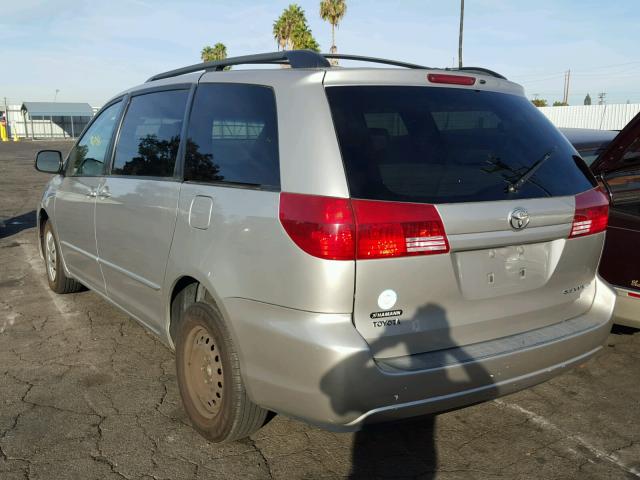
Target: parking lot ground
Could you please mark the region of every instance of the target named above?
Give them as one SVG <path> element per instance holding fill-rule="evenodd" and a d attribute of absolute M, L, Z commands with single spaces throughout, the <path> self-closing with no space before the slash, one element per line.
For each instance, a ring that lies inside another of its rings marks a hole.
<path fill-rule="evenodd" d="M 68 151 L 70 142 L 0 143 L 0 479 L 280 479 L 314 478 L 535 479 L 640 479 L 640 331 L 616 328 L 601 353 L 588 363 L 545 384 L 500 399 L 442 415 L 375 427 L 353 434 L 330 433 L 278 415 L 252 438 L 219 447 L 206 442 L 191 429 L 178 397 L 173 354 L 133 320 L 90 291 L 60 297 L 49 291 L 34 235 L 35 205 L 48 176 L 32 170 L 33 158 L 37 149 L 56 148 Z"/>

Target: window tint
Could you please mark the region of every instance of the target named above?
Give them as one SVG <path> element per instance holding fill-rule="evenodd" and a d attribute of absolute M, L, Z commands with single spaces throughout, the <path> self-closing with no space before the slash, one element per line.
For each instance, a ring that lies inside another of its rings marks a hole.
<path fill-rule="evenodd" d="M 629 146 L 623 155 L 622 160 L 627 163 L 636 162 L 640 159 L 640 138 L 638 138 Z"/>
<path fill-rule="evenodd" d="M 408 133 L 405 125 L 400 115 L 396 112 L 392 112 L 388 113 L 364 113 L 364 118 L 366 125 L 369 130 L 378 129 L 378 133 L 383 135 L 398 136 L 407 135 Z"/>
<path fill-rule="evenodd" d="M 613 172 L 606 176 L 606 182 L 612 194 L 612 209 L 622 213 L 626 216 L 626 222 L 628 227 L 634 216 L 637 223 L 640 218 L 640 170 L 637 165 L 640 158 L 640 139 L 636 139 L 627 148 L 622 156 L 622 161 L 623 169 Z"/>
<path fill-rule="evenodd" d="M 189 124 L 185 162 L 185 180 L 204 182 L 224 182 L 274 187 L 279 187 L 280 183 L 278 158 L 277 121 L 274 93 L 271 88 L 254 85 L 220 84 L 206 84 L 198 87 Z"/>
<path fill-rule="evenodd" d="M 67 175 L 74 176 L 98 176 L 103 174 L 104 170 L 104 164 L 109 144 L 122 108 L 122 101 L 118 101 L 104 110 L 95 120 L 84 134 L 76 145 L 71 151 L 69 155 L 67 167 Z"/>
<path fill-rule="evenodd" d="M 121 175 L 166 177 L 173 177 L 174 169 L 186 105 L 189 92 L 185 90 L 174 90 L 150 93 L 133 97 L 126 112 L 115 153 L 112 174 Z"/>
<path fill-rule="evenodd" d="M 595 147 L 576 147 L 581 157 L 589 167 L 595 161 L 601 152 L 603 148 Z"/>
<path fill-rule="evenodd" d="M 498 128 L 500 121 L 496 114 L 490 111 L 477 111 L 469 110 L 467 111 L 446 111 L 432 112 L 433 119 L 439 131 L 452 130 L 479 129 L 493 129 Z"/>
<path fill-rule="evenodd" d="M 592 187 L 593 179 L 576 165 L 575 150 L 556 128 L 525 98 L 514 95 L 454 88 L 359 86 L 330 87 L 326 89 L 341 149 L 351 195 L 356 198 L 435 203 L 500 200 L 576 194 Z M 538 160 L 545 158 L 548 153 L 549 158 L 516 193 L 508 193 L 507 186 L 515 181 Z"/>

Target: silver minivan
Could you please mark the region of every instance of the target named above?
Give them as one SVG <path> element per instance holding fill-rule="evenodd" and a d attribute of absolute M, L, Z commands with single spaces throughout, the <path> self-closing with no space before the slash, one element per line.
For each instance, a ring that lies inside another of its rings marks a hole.
<path fill-rule="evenodd" d="M 51 289 L 61 294 L 86 286 L 126 312 L 175 349 L 178 382 L 184 406 L 196 430 L 215 443 L 247 436 L 264 424 L 270 410 L 338 431 L 355 430 L 368 423 L 434 413 L 490 399 L 542 382 L 585 361 L 601 349 L 610 329 L 615 293 L 597 274 L 608 218 L 608 199 L 572 146 L 525 97 L 522 88 L 494 72 L 478 68 L 442 70 L 387 60 L 341 55 L 348 59 L 387 64 L 386 68 L 345 68 L 330 66 L 326 56 L 307 51 L 285 51 L 200 64 L 160 74 L 110 100 L 87 127 L 64 162 L 59 151 L 40 151 L 35 168 L 53 174 L 38 207 L 38 233 Z M 234 64 L 276 64 L 272 69 L 227 69 Z"/>

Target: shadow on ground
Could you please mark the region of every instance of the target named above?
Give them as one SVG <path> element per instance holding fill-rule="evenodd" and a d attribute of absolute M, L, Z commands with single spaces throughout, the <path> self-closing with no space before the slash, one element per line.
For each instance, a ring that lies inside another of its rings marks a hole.
<path fill-rule="evenodd" d="M 380 369 L 368 354 L 356 354 L 348 358 L 328 372 L 321 382 L 321 389 L 331 400 L 332 406 L 337 415 L 356 418 L 365 412 L 384 407 L 395 408 L 394 399 L 405 398 L 398 406 L 419 403 L 426 399 L 446 396 L 472 389 L 481 390 L 487 399 L 495 396 L 496 389 L 491 375 L 479 364 L 470 361 L 471 357 L 451 339 L 449 320 L 445 309 L 436 304 L 430 303 L 419 308 L 414 317 L 403 321 L 414 330 L 427 331 L 438 337 L 440 345 L 450 346 L 430 353 L 428 359 L 415 355 L 408 357 L 409 364 L 405 366 L 406 370 L 383 374 Z M 357 479 L 400 476 L 412 478 L 433 479 L 438 469 L 438 454 L 436 442 L 436 417 L 432 415 L 409 418 L 404 421 L 367 426 L 354 435 L 350 478 Z M 369 342 L 371 351 L 376 352 L 392 347 L 403 346 L 405 351 L 410 351 L 410 346 L 400 339 L 405 336 L 392 327 L 386 327 L 377 340 Z M 431 364 L 429 374 L 416 377 L 411 371 L 425 371 L 425 361 Z M 418 391 L 406 386 L 417 382 L 424 383 Z M 450 364 L 460 365 L 460 369 L 447 369 Z M 346 395 L 341 391 L 346 384 L 350 390 Z"/>
<path fill-rule="evenodd" d="M 0 239 L 14 235 L 22 231 L 36 226 L 36 214 L 35 209 L 31 211 L 11 218 L 5 219 L 0 218 Z"/>

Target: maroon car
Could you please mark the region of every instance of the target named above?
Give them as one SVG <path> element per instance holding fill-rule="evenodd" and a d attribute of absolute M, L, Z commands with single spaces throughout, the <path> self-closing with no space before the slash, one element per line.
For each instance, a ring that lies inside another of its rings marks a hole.
<path fill-rule="evenodd" d="M 615 323 L 640 328 L 640 113 L 620 132 L 577 129 L 562 129 L 563 133 L 573 144 L 601 183 L 607 190 L 611 198 L 610 217 L 600 269 L 601 276 L 614 286 L 618 294 Z"/>

